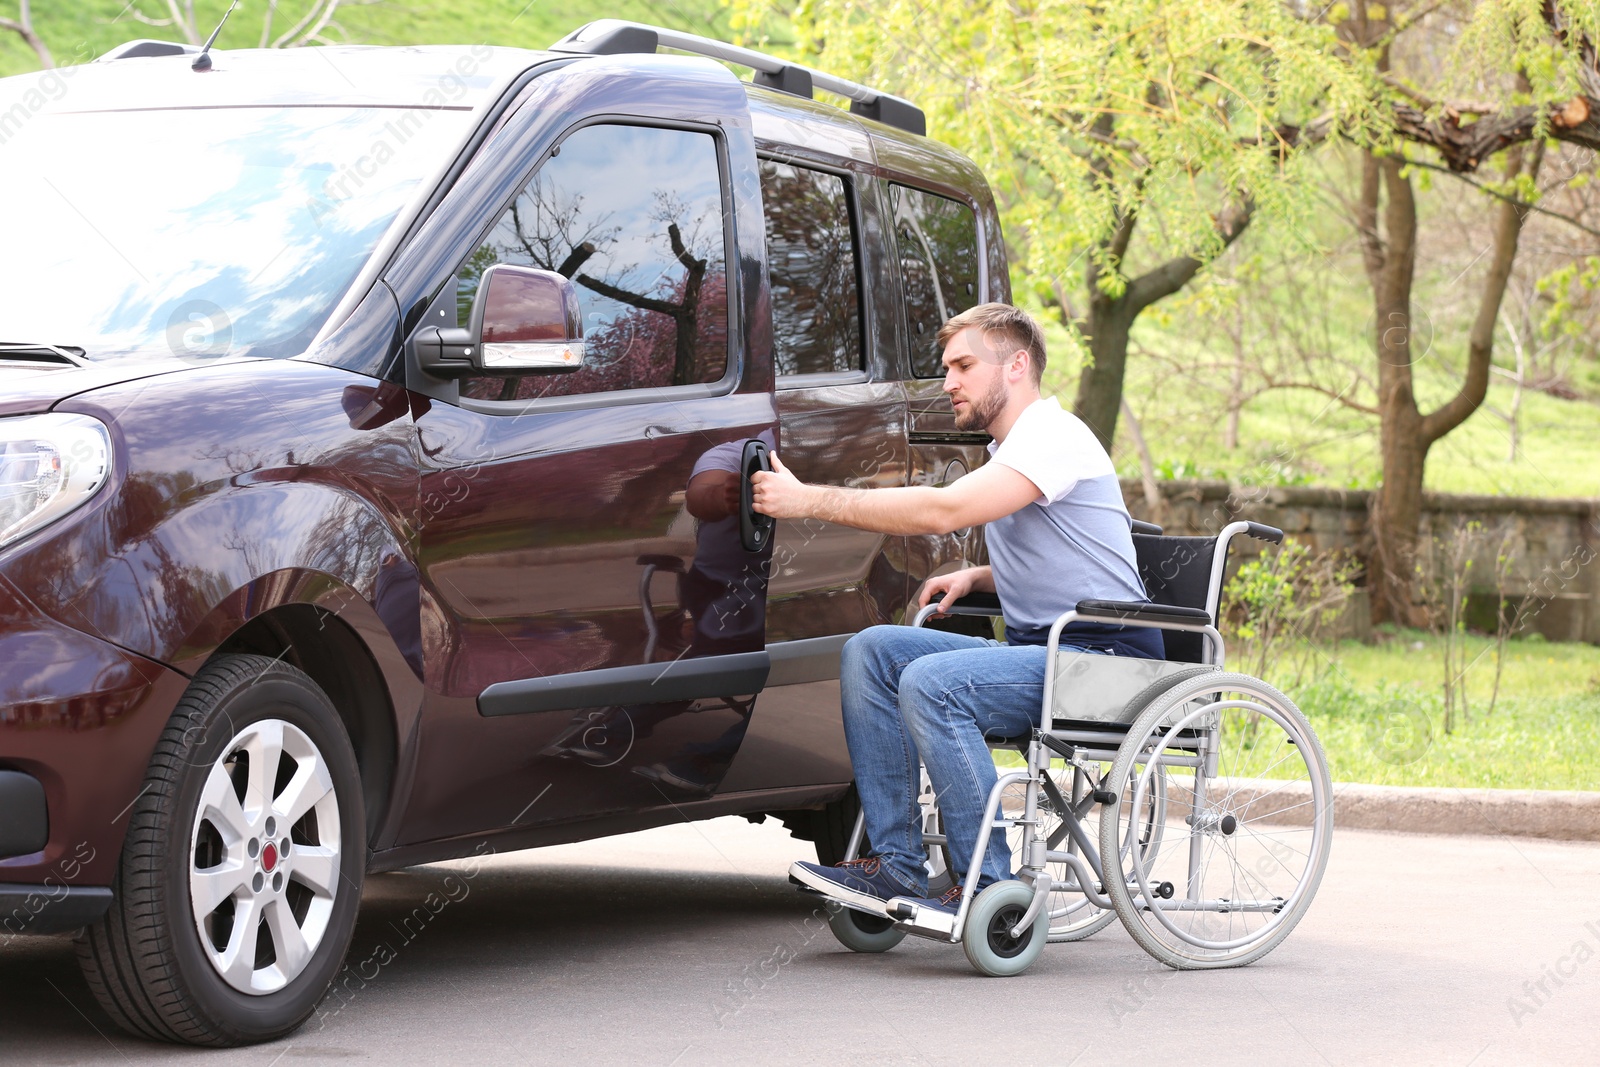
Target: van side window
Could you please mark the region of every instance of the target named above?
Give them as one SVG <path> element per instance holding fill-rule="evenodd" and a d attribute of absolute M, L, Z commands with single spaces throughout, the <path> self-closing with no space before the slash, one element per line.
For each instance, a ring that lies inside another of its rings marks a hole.
<path fill-rule="evenodd" d="M 771 160 L 760 161 L 772 309 L 775 374 L 784 375 L 853 371 L 864 368 L 856 246 L 845 180 L 839 176 Z"/>
<path fill-rule="evenodd" d="M 971 208 L 951 199 L 896 184 L 889 186 L 900 263 L 913 376 L 921 378 L 944 377 L 936 334 L 945 320 L 979 303 L 979 255 L 976 218 Z"/>
<path fill-rule="evenodd" d="M 484 270 L 495 263 L 511 263 L 556 271 L 578 282 L 585 337 L 584 366 L 577 371 L 462 380 L 461 395 L 470 399 L 507 401 L 720 381 L 729 367 L 727 240 L 717 144 L 710 133 L 616 124 L 583 127 L 564 139 L 556 155 L 548 159 L 457 274 L 458 325 L 465 326 Z"/>

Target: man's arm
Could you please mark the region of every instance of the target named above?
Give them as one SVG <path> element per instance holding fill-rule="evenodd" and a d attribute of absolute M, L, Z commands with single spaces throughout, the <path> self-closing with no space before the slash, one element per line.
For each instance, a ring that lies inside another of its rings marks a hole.
<path fill-rule="evenodd" d="M 703 471 L 691 478 L 686 490 L 686 508 L 693 517 L 702 521 L 717 521 L 737 514 L 740 503 L 740 491 L 741 477 L 737 471 L 712 469 Z"/>
<path fill-rule="evenodd" d="M 757 472 L 753 477 L 755 511 L 779 518 L 813 518 L 880 533 L 905 535 L 942 534 L 990 522 L 1020 510 L 1042 495 L 1033 482 L 1012 468 L 996 463 L 987 464 L 944 487 L 902 487 L 863 489 L 811 485 L 798 481 L 772 452 L 773 472 Z"/>

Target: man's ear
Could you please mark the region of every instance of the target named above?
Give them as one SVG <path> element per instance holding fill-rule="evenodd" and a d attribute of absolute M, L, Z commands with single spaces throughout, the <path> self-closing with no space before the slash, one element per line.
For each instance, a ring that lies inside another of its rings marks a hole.
<path fill-rule="evenodd" d="M 1029 364 L 1030 357 L 1026 349 L 1019 348 L 1014 353 L 1007 367 L 1008 375 L 1019 381 L 1030 374 Z"/>

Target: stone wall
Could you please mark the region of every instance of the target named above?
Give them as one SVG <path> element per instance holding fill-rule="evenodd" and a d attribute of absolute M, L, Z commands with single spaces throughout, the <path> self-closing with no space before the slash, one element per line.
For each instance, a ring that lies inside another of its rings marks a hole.
<path fill-rule="evenodd" d="M 1554 499 L 1429 493 L 1424 495 L 1421 544 L 1426 551 L 1461 525 L 1475 521 L 1483 527 L 1475 536 L 1468 619 L 1475 628 L 1490 629 L 1494 626 L 1496 557 L 1504 544 L 1514 562 L 1506 590 L 1513 602 L 1529 596 L 1527 628 L 1554 640 L 1600 642 L 1600 499 Z M 1362 553 L 1370 546 L 1370 491 L 1291 486 L 1250 487 L 1203 481 L 1159 482 L 1163 526 L 1173 534 L 1213 533 L 1237 518 L 1272 524 L 1319 553 L 1342 548 Z M 1124 495 L 1135 518 L 1150 519 L 1152 510 L 1138 479 L 1123 482 Z M 1359 636 L 1366 630 L 1364 595 L 1353 606 L 1345 629 Z M 1247 558 L 1262 546 L 1246 538 L 1235 543 L 1235 559 Z"/>

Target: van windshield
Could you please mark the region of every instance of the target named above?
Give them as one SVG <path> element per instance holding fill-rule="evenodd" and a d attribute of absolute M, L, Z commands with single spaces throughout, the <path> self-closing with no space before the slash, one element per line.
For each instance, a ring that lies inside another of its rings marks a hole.
<path fill-rule="evenodd" d="M 448 146 L 462 137 L 471 115 L 464 109 L 315 106 L 273 106 L 46 113 L 11 106 L 0 92 L 0 201 L 6 213 L 4 251 L 0 258 L 0 343 L 54 345 L 81 349 L 92 360 L 293 356 L 304 352 L 420 182 L 441 167 Z"/>

